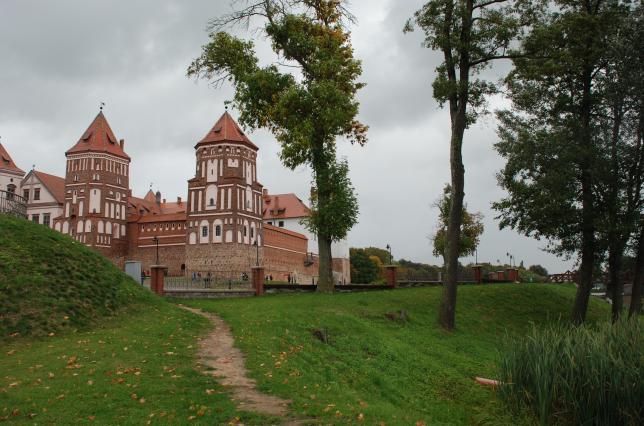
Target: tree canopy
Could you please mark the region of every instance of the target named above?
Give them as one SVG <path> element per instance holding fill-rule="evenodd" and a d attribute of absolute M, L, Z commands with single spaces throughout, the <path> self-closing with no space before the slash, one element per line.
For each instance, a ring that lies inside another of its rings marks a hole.
<path fill-rule="evenodd" d="M 292 169 L 303 165 L 311 167 L 313 174 L 313 191 L 311 216 L 305 223 L 318 237 L 320 264 L 319 291 L 332 291 L 331 242 L 344 238 L 357 221 L 358 209 L 357 200 L 348 175 L 348 163 L 336 159 L 336 138 L 341 137 L 362 145 L 366 142 L 367 127 L 357 120 L 359 103 L 356 99 L 357 91 L 365 85 L 357 80 L 362 72 L 360 61 L 354 58 L 347 24 L 353 22 L 344 1 L 334 0 L 259 0 L 238 2 L 247 6 L 230 15 L 215 19 L 211 26 L 210 42 L 203 47 L 202 53 L 189 67 L 187 74 L 219 82 L 228 81 L 236 88 L 232 103 L 240 112 L 240 123 L 252 129 L 265 128 L 272 132 L 281 145 L 280 157 L 284 165 Z M 252 41 L 245 41 L 224 31 L 231 25 L 250 22 L 254 18 L 262 18 L 264 23 L 261 29 L 270 41 L 277 58 L 273 64 L 260 66 Z"/>

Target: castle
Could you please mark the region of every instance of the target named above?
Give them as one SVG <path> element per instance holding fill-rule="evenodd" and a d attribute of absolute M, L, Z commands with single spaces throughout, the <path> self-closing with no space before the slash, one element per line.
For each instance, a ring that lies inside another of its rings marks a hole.
<path fill-rule="evenodd" d="M 27 203 L 27 218 L 65 234 L 101 253 L 122 268 L 126 261 L 141 261 L 144 272 L 158 262 L 168 266 L 170 276 L 206 274 L 227 279 L 235 279 L 249 274 L 253 266 L 264 265 L 266 275 L 276 280 L 300 283 L 316 282 L 318 273 L 317 243 L 301 222 L 309 213 L 308 207 L 293 194 L 269 194 L 259 181 L 256 161 L 259 148 L 252 142 L 227 111 L 195 146 L 195 176 L 187 182 L 187 198 L 169 202 L 150 190 L 143 198 L 133 196 L 129 183 L 131 158 L 126 153 L 124 140 L 116 138 L 105 116 L 101 110 L 74 146 L 67 150 L 65 179 L 32 169 L 27 175 L 13 161 L 6 149 L 0 143 L 0 190 L 23 197 Z M 335 280 L 339 283 L 350 283 L 349 251 L 345 240 L 333 245 L 333 267 Z"/>

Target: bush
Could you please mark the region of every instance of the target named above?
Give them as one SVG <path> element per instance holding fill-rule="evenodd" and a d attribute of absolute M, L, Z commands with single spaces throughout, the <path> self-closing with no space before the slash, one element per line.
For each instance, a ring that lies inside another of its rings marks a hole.
<path fill-rule="evenodd" d="M 503 400 L 515 410 L 527 408 L 537 416 L 542 424 L 565 423 L 596 425 L 618 424 L 623 425 L 638 425 L 644 423 L 644 378 L 642 372 L 644 361 L 644 326 L 639 318 L 614 324 L 603 324 L 596 328 L 584 327 L 575 328 L 553 327 L 545 329 L 533 329 L 532 333 L 512 343 L 507 351 L 501 356 L 499 393 Z"/>

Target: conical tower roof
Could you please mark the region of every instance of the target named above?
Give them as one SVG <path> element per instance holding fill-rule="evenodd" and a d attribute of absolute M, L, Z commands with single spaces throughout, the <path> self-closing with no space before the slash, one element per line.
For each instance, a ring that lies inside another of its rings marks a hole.
<path fill-rule="evenodd" d="M 111 129 L 102 111 L 96 117 L 75 145 L 65 153 L 68 155 L 76 153 L 87 152 L 103 152 L 124 158 L 130 161 L 130 158 L 124 151 Z"/>
<path fill-rule="evenodd" d="M 231 142 L 240 143 L 245 145 L 256 151 L 258 150 L 258 147 L 248 138 L 240 127 L 228 112 L 229 111 L 225 111 L 215 124 L 202 140 L 197 143 L 196 147 L 206 144 L 222 142 Z"/>
<path fill-rule="evenodd" d="M 26 173 L 22 169 L 18 168 L 6 149 L 5 149 L 0 142 L 0 170 L 6 170 L 23 174 Z"/>

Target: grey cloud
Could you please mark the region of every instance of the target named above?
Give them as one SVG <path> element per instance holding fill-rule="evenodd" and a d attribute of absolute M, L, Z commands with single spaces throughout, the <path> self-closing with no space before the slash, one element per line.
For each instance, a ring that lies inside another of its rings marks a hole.
<path fill-rule="evenodd" d="M 0 129 L 2 141 L 22 168 L 28 169 L 34 163 L 39 170 L 64 175 L 64 152 L 75 143 L 97 113 L 100 100 L 107 102 L 105 113 L 117 137 L 126 139 L 126 149 L 132 158 L 132 187 L 135 194 L 145 194 L 151 182 L 170 200 L 187 192 L 186 180 L 194 173 L 194 146 L 223 112 L 223 102 L 234 94 L 228 85 L 217 88 L 185 78 L 186 69 L 207 41 L 206 24 L 209 19 L 230 10 L 229 1 L 193 0 L 90 1 L 86 0 L 3 0 L 0 4 Z M 432 97 L 431 82 L 441 55 L 421 47 L 422 33 L 402 34 L 402 28 L 407 18 L 423 3 L 418 0 L 354 0 L 351 5 L 360 23 L 351 30 L 357 58 L 363 59 L 365 89 L 360 92 L 360 119 L 371 127 L 368 145 L 360 148 L 339 140 L 339 152 L 348 158 L 360 205 L 360 222 L 350 233 L 350 245 L 358 246 L 392 244 L 396 257 L 439 263 L 432 255 L 428 238 L 434 231 L 438 214 L 431 206 L 449 179 L 448 154 L 449 126 L 446 110 L 440 110 Z M 486 229 L 479 251 L 479 260 L 504 260 L 508 250 L 529 264 L 540 263 L 554 271 L 563 271 L 570 265 L 540 250 L 543 244 L 508 231 L 500 232 L 489 203 L 503 196 L 493 176 L 503 165 L 492 146 L 496 138 L 494 117 L 488 117 L 467 132 L 464 150 L 466 169 L 466 200 L 470 208 L 484 213 Z M 304 199 L 308 197 L 311 177 L 309 169 L 287 170 L 278 159 L 279 146 L 268 132 L 259 130 L 251 137 L 260 148 L 259 172 L 262 183 L 273 192 L 294 192 Z M 265 61 L 272 59 L 267 41 L 239 31 L 244 38 L 254 38 L 259 56 Z M 501 67 L 487 72 L 493 77 L 500 75 Z M 501 104 L 493 98 L 492 107 Z"/>

